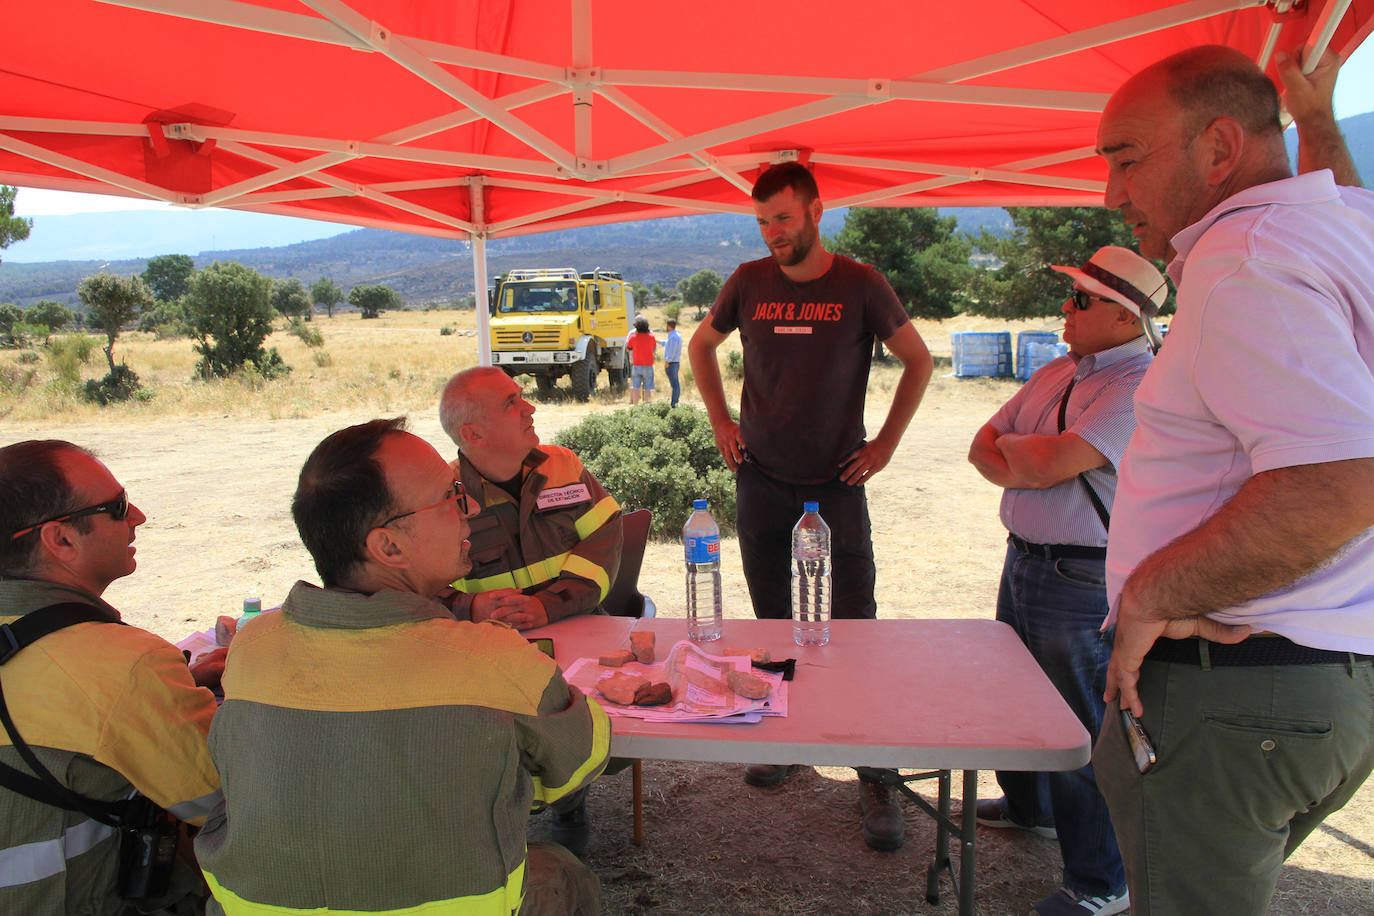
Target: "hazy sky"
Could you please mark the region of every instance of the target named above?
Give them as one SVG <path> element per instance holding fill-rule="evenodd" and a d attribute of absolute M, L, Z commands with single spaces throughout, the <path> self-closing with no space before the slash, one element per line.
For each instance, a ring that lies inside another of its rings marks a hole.
<path fill-rule="evenodd" d="M 164 203 L 124 197 L 75 193 L 29 188 L 20 188 L 15 201 L 16 216 L 60 215 L 93 212 L 139 210 L 168 210 L 179 209 Z M 1343 66 L 1335 94 L 1334 105 L 1337 118 L 1344 118 L 1374 110 L 1374 92 L 1369 91 L 1374 84 L 1374 39 L 1363 43 Z"/>

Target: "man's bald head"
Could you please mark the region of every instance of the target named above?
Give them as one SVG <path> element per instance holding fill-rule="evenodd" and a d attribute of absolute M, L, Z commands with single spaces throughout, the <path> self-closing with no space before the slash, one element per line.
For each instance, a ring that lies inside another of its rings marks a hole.
<path fill-rule="evenodd" d="M 1246 54 L 1228 46 L 1210 45 L 1187 49 L 1162 60 L 1136 75 L 1123 86 L 1118 95 L 1136 88 L 1162 88 L 1185 115 L 1185 136 L 1194 137 L 1216 118 L 1227 117 L 1240 123 L 1248 135 L 1257 138 L 1268 136 L 1282 143 L 1278 93 L 1273 83 Z"/>

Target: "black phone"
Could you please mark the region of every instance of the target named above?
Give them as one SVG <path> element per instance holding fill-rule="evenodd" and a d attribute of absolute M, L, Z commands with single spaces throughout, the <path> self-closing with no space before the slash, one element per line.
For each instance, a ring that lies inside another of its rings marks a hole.
<path fill-rule="evenodd" d="M 552 659 L 556 658 L 555 653 L 553 638 L 528 638 L 527 641 L 533 645 L 540 651 Z"/>
<path fill-rule="evenodd" d="M 1139 772 L 1144 775 L 1156 762 L 1157 758 L 1155 750 L 1147 734 L 1139 722 L 1129 709 L 1121 709 L 1121 716 L 1126 735 Z"/>

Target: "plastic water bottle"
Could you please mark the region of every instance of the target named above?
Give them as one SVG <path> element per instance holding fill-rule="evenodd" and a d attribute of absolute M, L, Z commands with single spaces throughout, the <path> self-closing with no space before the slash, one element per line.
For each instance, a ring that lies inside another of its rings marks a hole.
<path fill-rule="evenodd" d="M 794 642 L 799 646 L 826 646 L 830 638 L 831 602 L 831 562 L 830 529 L 818 513 L 818 502 L 804 502 L 804 512 L 794 528 L 792 535 L 792 609 Z"/>
<path fill-rule="evenodd" d="M 686 605 L 689 637 L 696 642 L 706 642 L 719 639 L 722 634 L 722 611 L 719 528 L 708 510 L 707 499 L 696 499 L 693 505 L 694 510 L 683 528 L 683 541 L 686 569 Z"/>
<path fill-rule="evenodd" d="M 244 598 L 243 605 L 243 610 L 241 618 L 241 623 L 246 623 L 259 615 L 262 609 L 261 598 L 257 597 Z"/>

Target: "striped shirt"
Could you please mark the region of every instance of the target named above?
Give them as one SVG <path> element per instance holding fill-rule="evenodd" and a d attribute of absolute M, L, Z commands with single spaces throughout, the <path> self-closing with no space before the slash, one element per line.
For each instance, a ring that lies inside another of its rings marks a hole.
<path fill-rule="evenodd" d="M 1098 450 L 1109 463 L 1086 472 L 1086 477 L 1109 512 L 1113 503 L 1117 480 L 1116 469 L 1135 428 L 1133 395 L 1153 357 L 1142 335 L 1116 347 L 1086 357 L 1071 353 L 1044 366 L 992 417 L 991 424 L 1001 434 L 1057 434 L 1060 402 L 1071 378 L 1074 384 L 1065 415 L 1065 432 L 1073 433 Z M 1107 533 L 1079 479 L 1072 478 L 1045 489 L 1007 488 L 1004 493 L 999 514 L 1008 531 L 1032 543 L 1107 546 Z"/>

